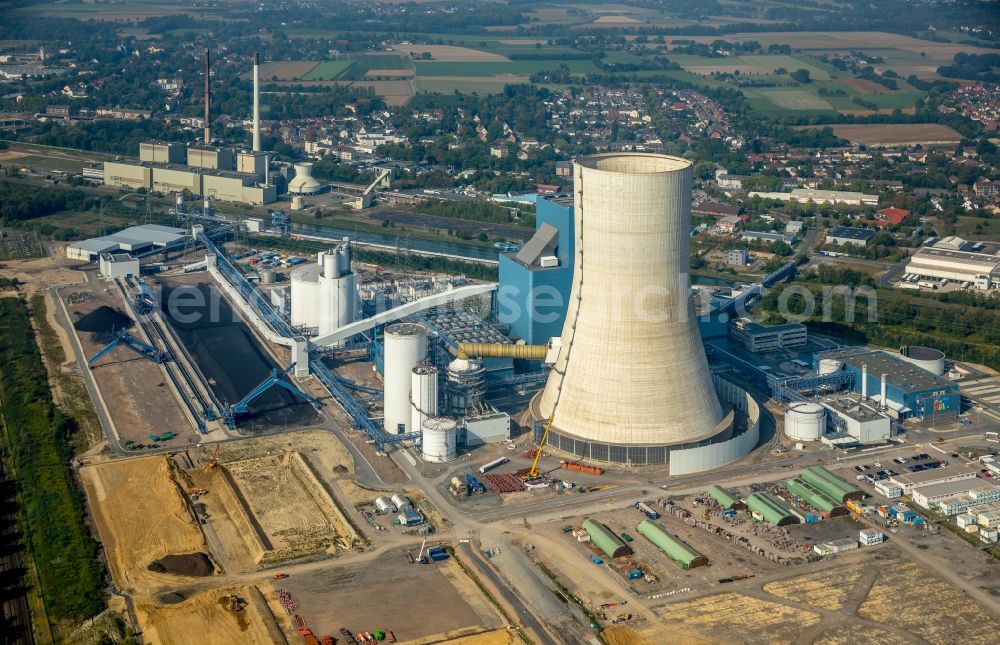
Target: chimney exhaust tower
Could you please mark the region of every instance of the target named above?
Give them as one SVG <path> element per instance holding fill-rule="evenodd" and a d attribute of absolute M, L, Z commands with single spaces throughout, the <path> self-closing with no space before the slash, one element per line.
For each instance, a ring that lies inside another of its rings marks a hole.
<path fill-rule="evenodd" d="M 211 145 L 210 111 L 210 50 L 205 47 L 204 54 L 204 95 L 204 145 Z"/>
<path fill-rule="evenodd" d="M 253 121 L 252 148 L 253 152 L 261 152 L 260 133 L 260 113 L 259 109 L 260 93 L 260 82 L 259 71 L 260 59 L 259 52 L 255 52 L 254 56 L 253 71 Z"/>
<path fill-rule="evenodd" d="M 552 417 L 549 446 L 596 460 L 636 464 L 668 462 L 670 451 L 729 439 L 733 430 L 734 413 L 723 411 L 712 379 L 698 329 L 690 289 L 689 244 L 691 224 L 692 163 L 686 159 L 658 154 L 614 153 L 583 157 L 574 164 L 574 214 L 575 256 L 571 291 L 557 358 L 543 392 L 531 402 L 532 418 L 545 422 Z"/>

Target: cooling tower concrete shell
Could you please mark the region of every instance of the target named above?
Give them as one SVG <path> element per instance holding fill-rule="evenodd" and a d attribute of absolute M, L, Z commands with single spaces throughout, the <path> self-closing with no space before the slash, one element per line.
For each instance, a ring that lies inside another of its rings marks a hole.
<path fill-rule="evenodd" d="M 412 323 L 399 323 L 386 328 L 384 334 L 384 370 L 383 375 L 384 397 L 384 429 L 387 434 L 401 434 L 418 430 L 412 424 L 410 396 L 412 381 L 412 371 L 419 364 L 427 360 L 428 348 L 428 332 L 425 327 Z"/>
<path fill-rule="evenodd" d="M 411 427 L 419 429 L 428 417 L 434 417 L 438 415 L 438 380 L 439 372 L 437 368 L 430 365 L 419 365 L 412 370 L 411 385 L 411 403 L 412 407 L 411 418 Z"/>
<path fill-rule="evenodd" d="M 819 440 L 823 434 L 826 423 L 826 412 L 822 405 L 811 402 L 798 402 L 790 405 L 785 414 L 784 421 L 785 434 L 791 439 L 809 441 Z"/>
<path fill-rule="evenodd" d="M 457 425 L 454 420 L 446 418 L 428 418 L 423 422 L 421 443 L 422 447 L 422 458 L 429 462 L 448 462 L 454 460 L 457 454 Z"/>
<path fill-rule="evenodd" d="M 313 164 L 310 162 L 299 162 L 294 165 L 295 175 L 288 183 L 288 192 L 293 195 L 309 195 L 317 193 L 321 190 L 322 186 L 312 175 Z"/>
<path fill-rule="evenodd" d="M 594 444 L 664 446 L 703 442 L 730 430 L 713 386 L 690 297 L 689 236 L 691 225 L 691 161 L 665 155 L 612 153 L 579 158 L 574 165 L 575 262 L 571 294 L 561 341 L 561 352 L 542 394 L 532 402 L 533 417 L 545 420 L 554 412 L 553 430 L 567 437 Z"/>

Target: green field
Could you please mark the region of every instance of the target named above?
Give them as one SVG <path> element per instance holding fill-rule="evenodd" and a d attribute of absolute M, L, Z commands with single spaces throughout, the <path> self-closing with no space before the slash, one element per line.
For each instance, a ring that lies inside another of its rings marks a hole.
<path fill-rule="evenodd" d="M 497 78 L 496 80 L 471 77 L 467 78 L 455 78 L 449 79 L 443 78 L 417 79 L 415 84 L 417 92 L 425 92 L 451 94 L 456 90 L 465 93 L 490 94 L 500 93 L 508 83 L 515 83 L 514 79 Z"/>
<path fill-rule="evenodd" d="M 571 72 L 584 74 L 591 73 L 599 73 L 598 68 L 589 60 L 541 60 L 535 61 L 487 62 L 414 62 L 415 67 L 418 77 L 449 77 L 453 76 L 486 77 L 504 75 L 529 75 L 539 71 L 556 69 L 561 65 L 566 65 Z"/>
<path fill-rule="evenodd" d="M 984 219 L 976 217 L 964 216 L 960 216 L 956 225 L 956 234 L 963 238 L 970 239 L 995 240 L 1000 236 L 1000 220 L 994 218 L 990 219 Z M 977 226 L 981 227 L 977 231 Z"/>
<path fill-rule="evenodd" d="M 336 80 L 352 65 L 352 61 L 342 60 L 334 60 L 330 61 L 325 61 L 318 64 L 311 70 L 302 76 L 300 80 L 311 81 Z"/>
<path fill-rule="evenodd" d="M 826 99 L 815 94 L 807 89 L 797 88 L 741 88 L 742 92 L 753 109 L 769 116 L 794 115 L 812 115 L 831 114 L 836 110 Z"/>

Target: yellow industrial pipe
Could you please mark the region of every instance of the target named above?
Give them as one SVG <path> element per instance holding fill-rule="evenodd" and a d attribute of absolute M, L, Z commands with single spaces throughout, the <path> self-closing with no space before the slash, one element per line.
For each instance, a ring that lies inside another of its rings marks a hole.
<path fill-rule="evenodd" d="M 457 358 L 466 360 L 470 358 L 509 358 L 529 360 L 544 360 L 549 350 L 548 345 L 525 345 L 494 343 L 459 343 Z"/>

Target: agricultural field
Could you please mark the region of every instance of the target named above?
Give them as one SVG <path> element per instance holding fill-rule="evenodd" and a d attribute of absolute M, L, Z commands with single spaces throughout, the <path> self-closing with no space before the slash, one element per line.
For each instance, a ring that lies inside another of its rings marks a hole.
<path fill-rule="evenodd" d="M 488 61 L 499 62 L 510 61 L 503 55 L 470 48 L 448 45 L 411 44 L 409 45 L 395 45 L 394 49 L 404 53 L 419 56 L 423 53 L 429 53 L 434 61 L 465 62 L 484 62 Z"/>
<path fill-rule="evenodd" d="M 834 69 L 813 57 L 804 55 L 747 55 L 716 58 L 678 54 L 668 55 L 670 60 L 679 64 L 687 71 L 700 75 L 707 75 L 714 72 L 727 73 L 734 73 L 738 72 L 742 75 L 773 75 L 776 69 L 783 68 L 790 72 L 799 69 L 807 69 L 814 80 L 829 80 Z"/>
<path fill-rule="evenodd" d="M 20 13 L 46 17 L 123 22 L 153 17 L 187 14 L 192 15 L 205 15 L 210 12 L 180 3 L 157 0 L 125 0 L 117 3 L 46 3 L 19 8 L 14 10 Z"/>
<path fill-rule="evenodd" d="M 418 61 L 414 63 L 419 78 L 446 77 L 479 77 L 529 75 L 539 71 L 555 69 L 561 65 L 566 65 L 572 73 L 583 74 L 600 72 L 590 60 L 516 60 L 508 62 L 454 62 Z"/>
<path fill-rule="evenodd" d="M 317 61 L 274 61 L 261 64 L 260 69 L 260 74 L 262 81 L 272 80 L 279 81 L 296 81 L 301 79 L 317 66 Z M 250 75 L 245 73 L 244 78 L 249 79 Z"/>
<path fill-rule="evenodd" d="M 923 145 L 948 144 L 958 143 L 961 139 L 961 134 L 946 125 L 932 124 L 840 124 L 830 126 L 837 136 L 848 140 L 852 143 L 878 146 L 911 145 L 919 144 Z"/>
<path fill-rule="evenodd" d="M 742 90 L 752 108 L 762 113 L 777 116 L 785 114 L 823 114 L 835 111 L 833 105 L 824 98 L 806 89 L 794 88 L 744 88 Z"/>
<path fill-rule="evenodd" d="M 302 80 L 309 81 L 337 80 L 353 63 L 347 60 L 333 60 L 319 63 L 306 73 L 301 76 Z"/>

